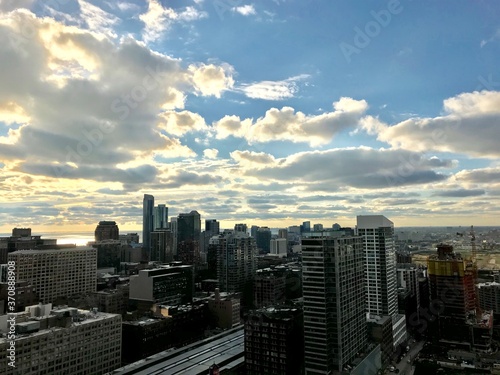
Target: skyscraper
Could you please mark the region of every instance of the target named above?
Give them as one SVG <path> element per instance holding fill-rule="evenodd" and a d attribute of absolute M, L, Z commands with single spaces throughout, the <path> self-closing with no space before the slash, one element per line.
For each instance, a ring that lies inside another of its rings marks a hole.
<path fill-rule="evenodd" d="M 154 229 L 154 218 L 153 214 L 154 204 L 154 197 L 148 194 L 144 194 L 143 203 L 143 224 L 142 239 L 143 247 L 149 258 L 150 254 L 150 250 L 151 242 L 150 244 L 151 239 L 150 234 Z"/>
<path fill-rule="evenodd" d="M 220 224 L 218 221 L 214 219 L 209 219 L 211 220 L 205 220 L 205 232 L 208 233 L 206 234 L 211 236 L 215 235 L 218 235 L 220 231 Z"/>
<path fill-rule="evenodd" d="M 199 264 L 200 260 L 200 247 L 201 223 L 200 214 L 196 211 L 192 211 L 189 213 L 182 213 L 178 215 L 177 224 L 177 255 L 179 260 L 186 264 L 193 264 L 191 265 Z"/>
<path fill-rule="evenodd" d="M 247 225 L 243 223 L 239 223 L 241 224 L 235 224 L 234 229 L 235 231 L 247 233 Z"/>
<path fill-rule="evenodd" d="M 95 241 L 115 240 L 119 240 L 119 229 L 115 221 L 100 221 L 98 225 L 95 230 Z"/>
<path fill-rule="evenodd" d="M 162 229 L 167 229 L 168 227 L 168 206 L 167 208 L 165 204 L 159 204 L 158 206 L 154 207 L 153 212 L 153 230 Z"/>
<path fill-rule="evenodd" d="M 304 318 L 305 375 L 334 374 L 340 373 L 352 365 L 358 354 L 366 349 L 367 345 L 366 306 L 364 291 L 364 276 L 363 267 L 364 263 L 362 238 L 358 237 L 304 237 L 302 241 Z"/>
<path fill-rule="evenodd" d="M 453 246 L 444 244 L 437 245 L 437 254 L 429 257 L 428 262 L 428 270 L 430 290 L 430 297 L 433 302 L 439 301 L 440 309 L 438 316 L 439 330 L 439 338 L 455 341 L 470 341 L 468 318 L 472 311 L 475 316 L 476 298 L 474 280 L 474 271 L 472 262 L 465 259 L 459 254 L 454 252 Z"/>
<path fill-rule="evenodd" d="M 213 238 L 214 246 L 217 242 L 217 276 L 221 291 L 232 292 L 241 292 L 246 282 L 251 281 L 255 274 L 257 268 L 256 247 L 255 240 L 246 233 L 240 232 L 226 231 L 220 235 L 218 239 Z"/>
<path fill-rule="evenodd" d="M 394 345 L 396 346 L 406 338 L 406 330 L 405 317 L 398 314 L 397 278 L 396 271 L 396 260 L 394 234 L 394 223 L 382 215 L 361 215 L 357 217 L 357 234 L 363 237 L 364 247 L 366 292 L 367 308 L 367 313 L 371 315 L 382 316 L 391 316 L 393 323 L 393 327 Z"/>
<path fill-rule="evenodd" d="M 257 229 L 255 240 L 256 238 L 257 249 L 258 247 L 259 251 L 266 254 L 270 252 L 271 231 L 270 228 L 266 227 L 261 227 Z"/>

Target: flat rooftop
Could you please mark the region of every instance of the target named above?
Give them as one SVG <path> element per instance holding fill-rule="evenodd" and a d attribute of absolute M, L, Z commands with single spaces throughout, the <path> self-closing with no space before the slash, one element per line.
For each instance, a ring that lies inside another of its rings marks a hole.
<path fill-rule="evenodd" d="M 202 340 L 195 343 L 179 349 L 163 351 L 145 359 L 115 370 L 107 375 L 203 375 L 208 374 L 209 367 L 215 363 L 219 366 L 220 370 L 232 368 L 244 362 L 244 328 L 239 326 L 207 339 Z"/>

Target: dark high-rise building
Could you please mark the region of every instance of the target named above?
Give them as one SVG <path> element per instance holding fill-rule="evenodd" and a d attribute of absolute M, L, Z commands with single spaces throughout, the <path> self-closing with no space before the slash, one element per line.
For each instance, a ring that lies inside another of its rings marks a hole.
<path fill-rule="evenodd" d="M 358 353 L 365 351 L 367 347 L 366 305 L 364 283 L 364 266 L 363 239 L 359 237 L 304 237 L 302 242 L 304 318 L 305 375 L 334 374 L 341 373 L 349 367 L 357 357 Z"/>
<path fill-rule="evenodd" d="M 167 208 L 165 204 L 159 204 L 159 205 L 153 208 L 153 230 L 162 229 L 167 229 L 168 227 L 168 206 Z"/>
<path fill-rule="evenodd" d="M 261 227 L 257 230 L 255 239 L 256 239 L 257 248 L 259 249 L 259 252 L 266 254 L 270 252 L 271 230 L 267 227 Z"/>
<path fill-rule="evenodd" d="M 98 225 L 95 230 L 95 241 L 118 240 L 119 238 L 119 230 L 118 226 L 115 221 L 100 221 Z"/>
<path fill-rule="evenodd" d="M 196 211 L 192 211 L 189 213 L 182 213 L 178 215 L 177 224 L 177 258 L 185 264 L 199 265 L 200 261 L 200 249 L 201 223 L 200 214 Z"/>
<path fill-rule="evenodd" d="M 149 259 L 150 253 L 151 239 L 150 234 L 154 229 L 154 218 L 153 214 L 154 206 L 154 197 L 148 194 L 144 194 L 143 203 L 143 226 L 142 239 L 143 247 Z"/>
<path fill-rule="evenodd" d="M 303 222 L 301 226 L 300 226 L 302 234 L 303 233 L 305 233 L 310 232 L 311 228 L 310 221 L 307 221 Z"/>
<path fill-rule="evenodd" d="M 245 356 L 246 374 L 251 375 L 280 375 L 284 374 L 291 375 L 301 375 L 303 354 L 303 315 L 302 310 L 296 307 L 278 307 L 259 310 L 250 312 L 245 320 Z"/>
<path fill-rule="evenodd" d="M 218 221 L 214 219 L 209 219 L 211 220 L 205 220 L 205 231 L 208 235 L 208 233 L 212 236 L 214 235 L 218 235 L 220 232 L 220 224 Z"/>
<path fill-rule="evenodd" d="M 189 213 L 182 213 L 178 215 L 177 224 L 178 242 L 187 241 L 191 241 L 196 240 L 198 242 L 201 231 L 201 223 L 200 214 L 196 211 L 192 211 Z"/>
<path fill-rule="evenodd" d="M 242 223 L 238 224 L 235 224 L 234 229 L 237 232 L 242 232 L 247 233 L 247 225 Z"/>
<path fill-rule="evenodd" d="M 162 266 L 161 268 L 140 270 L 138 274 L 130 277 L 130 292 L 129 299 L 142 305 L 144 310 L 148 310 L 153 304 L 172 305 L 186 304 L 192 302 L 194 287 L 194 280 L 193 267 L 190 265 L 178 265 L 174 263 L 169 266 Z"/>
<path fill-rule="evenodd" d="M 259 226 L 253 225 L 252 224 L 250 231 L 250 235 L 254 238 L 256 238 L 257 231 L 259 228 Z"/>
<path fill-rule="evenodd" d="M 174 260 L 173 247 L 173 240 L 174 240 L 172 232 L 168 229 L 157 229 L 151 233 L 151 252 L 150 261 L 168 262 L 172 262 Z"/>
<path fill-rule="evenodd" d="M 286 276 L 285 271 L 265 269 L 256 272 L 253 288 L 254 294 L 254 305 L 258 308 L 280 305 L 285 303 L 286 295 Z"/>

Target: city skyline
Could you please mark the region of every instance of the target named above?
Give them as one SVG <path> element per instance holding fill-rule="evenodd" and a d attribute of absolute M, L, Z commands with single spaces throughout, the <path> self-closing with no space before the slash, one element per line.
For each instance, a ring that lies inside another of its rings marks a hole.
<path fill-rule="evenodd" d="M 278 0 L 262 3 L 239 0 L 145 1 L 23 0 L 0 3 L 0 81 L 0 233 L 9 233 L 13 227 L 33 227 L 37 233 L 92 231 L 100 220 L 116 220 L 121 232 L 141 230 L 144 193 L 167 206 L 170 218 L 196 209 L 203 219 L 216 219 L 227 229 L 237 223 L 281 228 L 305 222 L 354 226 L 357 215 L 380 214 L 391 218 L 396 226 L 498 226 L 500 190 L 500 149 L 497 143 L 500 120 L 500 6 L 495 3 L 389 1 L 377 3 Z"/>

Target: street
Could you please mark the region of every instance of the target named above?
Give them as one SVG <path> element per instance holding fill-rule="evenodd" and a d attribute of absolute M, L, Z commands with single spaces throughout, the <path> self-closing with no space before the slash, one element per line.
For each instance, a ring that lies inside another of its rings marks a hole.
<path fill-rule="evenodd" d="M 403 357 L 400 363 L 398 363 L 395 367 L 400 370 L 398 375 L 412 375 L 414 371 L 412 364 L 416 356 L 424 346 L 425 341 L 419 341 L 410 345 L 410 349 L 408 354 Z M 411 359 L 411 363 L 407 363 L 408 359 Z"/>

